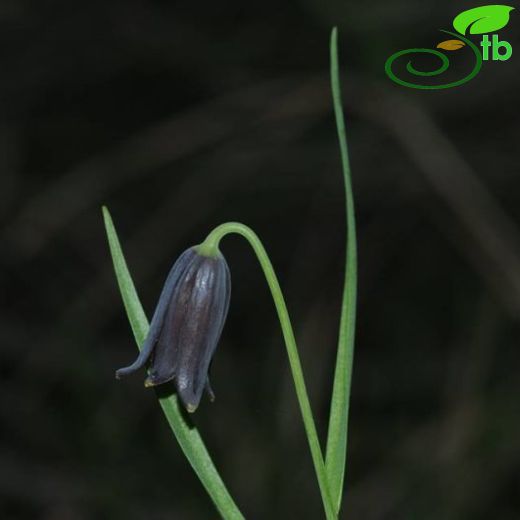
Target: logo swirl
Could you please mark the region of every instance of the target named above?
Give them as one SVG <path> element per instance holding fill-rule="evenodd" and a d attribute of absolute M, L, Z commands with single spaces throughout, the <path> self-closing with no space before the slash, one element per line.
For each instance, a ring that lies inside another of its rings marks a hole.
<path fill-rule="evenodd" d="M 420 53 L 433 55 L 437 57 L 441 60 L 440 66 L 434 70 L 425 72 L 417 70 L 413 65 L 411 61 L 406 62 L 406 69 L 409 73 L 415 76 L 428 77 L 438 76 L 444 72 L 449 68 L 449 59 L 445 54 L 435 49 L 419 48 L 413 48 L 399 51 L 391 55 L 385 62 L 385 72 L 391 80 L 403 86 L 418 89 L 443 89 L 455 87 L 463 84 L 474 78 L 478 73 L 482 66 L 482 55 L 478 47 L 472 42 L 460 34 L 455 33 L 445 30 L 440 31 L 458 38 L 471 48 L 475 58 L 475 63 L 472 70 L 464 77 L 458 80 L 444 84 L 432 85 L 426 85 L 415 83 L 401 79 L 395 75 L 392 69 L 394 61 L 404 55 Z"/>

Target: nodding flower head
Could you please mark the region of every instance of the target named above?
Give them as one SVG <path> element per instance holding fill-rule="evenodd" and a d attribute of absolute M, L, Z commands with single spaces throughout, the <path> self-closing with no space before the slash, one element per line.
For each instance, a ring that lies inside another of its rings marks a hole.
<path fill-rule="evenodd" d="M 163 288 L 151 322 L 149 331 L 138 357 L 132 365 L 116 370 L 116 378 L 123 378 L 148 364 L 149 372 L 144 385 L 148 387 L 159 385 L 173 380 L 179 398 L 189 412 L 195 411 L 199 404 L 204 387 L 213 401 L 214 395 L 210 386 L 208 375 L 209 366 L 218 343 L 228 311 L 231 287 L 229 270 L 226 260 L 218 250 L 215 256 L 204 256 L 196 246 L 188 249 L 179 257 L 170 271 Z"/>

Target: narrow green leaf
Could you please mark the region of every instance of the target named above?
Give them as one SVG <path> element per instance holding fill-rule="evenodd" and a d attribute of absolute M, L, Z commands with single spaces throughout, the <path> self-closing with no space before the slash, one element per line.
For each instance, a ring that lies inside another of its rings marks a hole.
<path fill-rule="evenodd" d="M 159 398 L 160 404 L 171 428 L 189 462 L 213 501 L 218 511 L 225 520 L 243 520 L 243 516 L 234 502 L 217 471 L 204 443 L 197 429 L 185 420 L 176 395 Z M 130 324 L 139 349 L 147 335 L 149 324 L 138 297 L 132 280 L 110 215 L 107 208 L 103 207 L 104 221 L 115 272 L 123 301 Z M 175 488 L 172 482 L 172 490 Z"/>
<path fill-rule="evenodd" d="M 468 29 L 470 34 L 482 34 L 496 31 L 506 26 L 509 21 L 510 12 L 514 7 L 503 5 L 486 5 L 467 10 L 462 12 L 454 18 L 453 23 L 454 28 L 460 33 L 465 35 Z"/>
<path fill-rule="evenodd" d="M 347 451 L 348 421 L 354 347 L 356 310 L 357 278 L 357 255 L 356 232 L 354 205 L 350 168 L 340 88 L 337 42 L 337 31 L 335 27 L 331 32 L 330 49 L 330 67 L 333 102 L 342 163 L 342 168 L 345 188 L 347 237 L 345 278 L 342 303 L 337 355 L 331 404 L 326 452 L 326 469 L 331 495 L 338 512 L 341 506 Z"/>

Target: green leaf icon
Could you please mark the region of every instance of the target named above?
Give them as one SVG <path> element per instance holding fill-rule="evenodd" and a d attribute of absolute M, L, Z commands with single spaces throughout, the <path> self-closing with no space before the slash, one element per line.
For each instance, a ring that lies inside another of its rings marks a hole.
<path fill-rule="evenodd" d="M 455 17 L 453 21 L 453 26 L 459 33 L 464 34 L 469 30 L 469 34 L 482 34 L 496 31 L 506 26 L 509 20 L 509 13 L 514 7 L 503 5 L 487 5 L 464 11 Z"/>

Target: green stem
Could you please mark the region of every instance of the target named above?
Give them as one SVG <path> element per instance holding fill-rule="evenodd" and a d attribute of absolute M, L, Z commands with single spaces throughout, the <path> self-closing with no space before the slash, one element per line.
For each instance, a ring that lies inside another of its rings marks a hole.
<path fill-rule="evenodd" d="M 226 235 L 233 233 L 240 235 L 248 241 L 255 253 L 261 266 L 273 298 L 282 330 L 300 408 L 318 481 L 327 520 L 332 520 L 337 518 L 332 502 L 328 485 L 323 456 L 320 446 L 317 432 L 307 392 L 295 338 L 285 301 L 277 278 L 271 262 L 266 251 L 257 235 L 248 227 L 242 224 L 234 222 L 228 222 L 217 227 L 211 232 L 203 243 L 198 246 L 198 253 L 210 256 L 217 255 L 220 240 Z"/>

